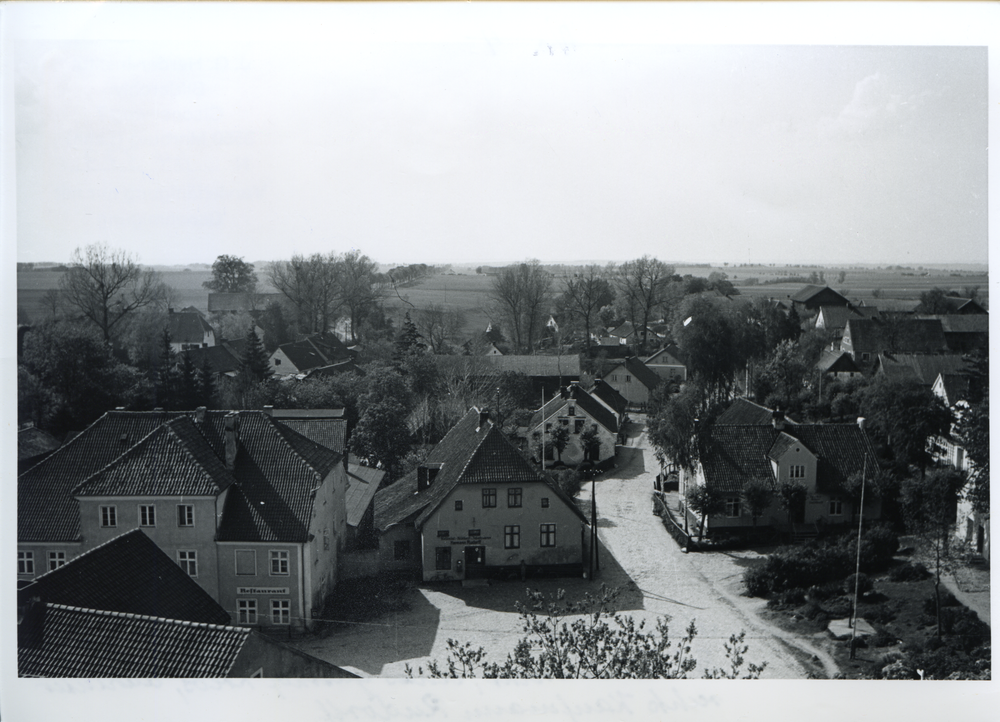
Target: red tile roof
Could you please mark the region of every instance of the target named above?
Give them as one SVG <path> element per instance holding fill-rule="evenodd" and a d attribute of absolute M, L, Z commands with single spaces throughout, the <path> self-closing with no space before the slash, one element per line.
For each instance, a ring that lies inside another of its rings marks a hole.
<path fill-rule="evenodd" d="M 137 529 L 121 535 L 74 558 L 61 567 L 37 577 L 33 582 L 18 591 L 19 602 L 38 596 L 42 601 L 110 611 L 145 615 L 212 624 L 229 624 L 231 619 L 228 613 L 141 530 Z"/>
<path fill-rule="evenodd" d="M 96 610 L 58 604 L 47 604 L 36 612 L 41 615 L 36 632 L 27 643 L 18 645 L 18 672 L 20 676 L 106 678 L 224 677 L 228 674 L 251 633 L 251 629 L 174 620 L 150 616 Z"/>
<path fill-rule="evenodd" d="M 179 416 L 160 426 L 108 466 L 89 477 L 74 490 L 74 494 L 80 496 L 215 496 L 236 481 L 189 416 Z"/>

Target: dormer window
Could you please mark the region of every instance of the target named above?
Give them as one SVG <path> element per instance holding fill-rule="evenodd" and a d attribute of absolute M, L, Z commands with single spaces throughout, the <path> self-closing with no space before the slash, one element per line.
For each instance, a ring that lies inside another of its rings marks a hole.
<path fill-rule="evenodd" d="M 418 486 L 417 490 L 420 492 L 428 488 L 434 480 L 441 468 L 442 464 L 423 464 L 418 467 L 417 472 L 418 476 L 417 480 Z"/>

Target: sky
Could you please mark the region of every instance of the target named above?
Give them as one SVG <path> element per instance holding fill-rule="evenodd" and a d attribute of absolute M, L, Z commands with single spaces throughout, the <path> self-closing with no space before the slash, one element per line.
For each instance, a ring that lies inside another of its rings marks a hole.
<path fill-rule="evenodd" d="M 223 252 L 256 261 L 358 249 L 382 263 L 507 263 L 535 257 L 544 262 L 625 260 L 646 254 L 679 263 L 985 263 L 987 259 L 987 48 L 898 43 L 787 44 L 810 33 L 704 33 L 705 20 L 675 20 L 662 6 L 576 5 L 572 15 L 559 7 L 324 5 L 85 4 L 81 7 L 29 3 L 8 8 L 5 53 L 12 92 L 17 261 L 66 261 L 75 248 L 102 241 L 149 264 L 210 263 Z M 685 27 L 703 31 L 702 42 L 691 45 Z"/>

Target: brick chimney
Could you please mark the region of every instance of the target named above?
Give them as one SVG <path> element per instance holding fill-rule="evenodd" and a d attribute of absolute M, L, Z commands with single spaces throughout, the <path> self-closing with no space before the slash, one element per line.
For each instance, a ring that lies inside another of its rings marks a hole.
<path fill-rule="evenodd" d="M 490 414 L 488 409 L 482 409 L 479 413 L 479 425 L 477 431 L 484 427 L 490 419 Z"/>
<path fill-rule="evenodd" d="M 205 420 L 206 415 L 207 407 L 203 406 L 200 406 L 195 409 L 193 419 L 196 424 L 203 424 Z"/>
<path fill-rule="evenodd" d="M 239 412 L 233 411 L 224 416 L 225 458 L 226 467 L 230 470 L 234 469 L 237 452 L 239 417 Z"/>
<path fill-rule="evenodd" d="M 866 421 L 865 417 L 858 417 L 857 420 L 857 424 L 859 428 L 863 431 L 865 430 L 865 425 Z"/>
<path fill-rule="evenodd" d="M 775 409 L 772 413 L 772 423 L 774 428 L 780 431 L 784 429 L 785 423 L 785 418 L 783 412 L 779 409 Z"/>

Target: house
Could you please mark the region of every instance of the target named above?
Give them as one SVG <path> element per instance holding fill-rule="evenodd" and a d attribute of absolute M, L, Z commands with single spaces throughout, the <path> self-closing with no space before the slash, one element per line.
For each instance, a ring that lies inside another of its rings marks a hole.
<path fill-rule="evenodd" d="M 338 554 L 343 550 L 346 534 L 347 471 L 342 456 L 316 443 L 261 411 L 199 411 L 191 412 L 110 412 L 18 478 L 18 581 L 34 579 L 45 559 L 50 569 L 131 529 L 140 528 L 224 608 L 243 612 L 252 625 L 311 627 L 313 613 L 336 583 Z"/>
<path fill-rule="evenodd" d="M 645 340 L 643 337 L 643 328 L 634 326 L 631 322 L 626 321 L 609 332 L 609 337 L 612 341 L 617 340 L 618 345 L 632 345 L 644 342 L 662 340 L 662 335 L 657 333 L 649 327 L 645 327 Z"/>
<path fill-rule="evenodd" d="M 791 418 L 784 416 L 782 412 L 778 412 L 744 398 L 737 398 L 726 410 L 719 415 L 715 421 L 715 425 L 739 425 L 743 426 L 750 425 L 758 425 L 769 426 L 773 424 L 776 415 L 780 416 L 786 424 L 796 425 L 798 423 Z"/>
<path fill-rule="evenodd" d="M 434 355 L 430 356 L 441 374 L 449 376 L 464 376 L 469 378 L 491 383 L 505 373 L 523 374 L 531 380 L 535 393 L 550 396 L 568 383 L 579 380 L 581 372 L 580 356 L 576 354 L 570 355 L 511 355 L 465 356 Z"/>
<path fill-rule="evenodd" d="M 669 346 L 662 349 L 645 359 L 645 365 L 663 380 L 678 383 L 682 383 L 687 380 L 687 371 L 686 366 L 679 358 L 680 350 L 673 346 Z"/>
<path fill-rule="evenodd" d="M 987 315 L 988 311 L 975 299 L 956 297 L 946 295 L 941 298 L 941 302 L 947 307 L 949 314 L 975 315 Z"/>
<path fill-rule="evenodd" d="M 307 373 L 345 361 L 352 361 L 356 356 L 356 352 L 350 350 L 332 332 L 323 332 L 303 337 L 296 341 L 280 345 L 270 356 L 269 361 L 276 376 L 294 376 Z"/>
<path fill-rule="evenodd" d="M 969 376 L 959 373 L 942 373 L 938 374 L 932 386 L 932 393 L 937 396 L 950 408 L 955 407 L 961 401 L 968 400 L 970 388 Z M 962 467 L 956 464 L 960 469 Z"/>
<path fill-rule="evenodd" d="M 851 319 L 847 322 L 840 345 L 840 349 L 850 354 L 856 363 L 864 369 L 870 368 L 880 353 L 895 353 L 899 354 L 918 353 L 926 354 L 947 352 L 947 345 L 940 320 L 934 319 L 891 318 L 893 319 Z"/>
<path fill-rule="evenodd" d="M 856 506 L 846 489 L 851 480 L 877 471 L 876 454 L 863 428 L 855 424 L 787 424 L 780 413 L 775 413 L 771 424 L 715 425 L 700 439 L 700 460 L 693 472 L 682 471 L 679 486 L 682 499 L 697 485 L 704 485 L 720 494 L 725 499 L 725 509 L 719 514 L 709 516 L 704 523 L 709 535 L 740 530 L 753 525 L 753 520 L 741 498 L 744 485 L 751 480 L 760 480 L 775 490 L 781 482 L 799 483 L 807 490 L 804 506 L 791 512 L 791 523 L 796 529 L 844 525 L 851 522 Z M 788 528 L 789 516 L 774 499 L 766 511 L 758 517 L 756 525 Z M 881 501 L 870 492 L 865 499 L 864 517 L 869 520 L 880 518 Z M 685 521 L 690 529 L 699 529 L 702 519 L 688 508 Z"/>
<path fill-rule="evenodd" d="M 18 454 L 18 473 L 21 473 L 40 461 L 60 447 L 59 441 L 43 430 L 36 427 L 32 422 L 18 430 L 17 434 Z"/>
<path fill-rule="evenodd" d="M 939 376 L 943 374 L 947 376 L 960 375 L 969 368 L 967 360 L 963 355 L 950 353 L 938 354 L 890 354 L 884 353 L 878 355 L 873 368 L 873 375 L 884 376 L 892 380 L 914 379 L 926 387 L 932 387 Z"/>
<path fill-rule="evenodd" d="M 915 317 L 921 319 L 935 319 L 940 320 L 948 349 L 954 352 L 967 353 L 980 349 L 987 349 L 989 340 L 989 315 L 968 313 L 969 314 L 929 315 L 920 315 Z"/>
<path fill-rule="evenodd" d="M 821 305 L 816 316 L 815 328 L 825 330 L 835 337 L 841 337 L 849 319 L 877 318 L 879 314 L 879 309 L 873 306 L 835 305 Z"/>
<path fill-rule="evenodd" d="M 622 443 L 619 420 L 614 412 L 577 384 L 572 384 L 543 405 L 532 417 L 529 423 L 527 437 L 533 453 L 535 445 L 544 441 L 544 457 L 547 462 L 557 459 L 568 465 L 577 465 L 584 461 L 599 462 L 614 456 L 616 452 L 616 444 Z M 558 425 L 565 427 L 570 434 L 566 448 L 559 455 L 552 446 L 552 432 Z M 588 432 L 594 433 L 599 446 L 596 455 L 588 452 L 584 442 Z"/>
<path fill-rule="evenodd" d="M 199 370 L 207 366 L 217 379 L 223 377 L 236 377 L 241 367 L 241 353 L 243 342 L 221 340 L 216 345 L 200 348 L 190 348 L 181 353 L 190 359 L 194 368 Z"/>
<path fill-rule="evenodd" d="M 619 426 L 623 426 L 627 418 L 627 414 L 628 400 L 610 385 L 602 379 L 597 379 L 587 391 L 592 397 L 614 413 Z"/>
<path fill-rule="evenodd" d="M 441 440 L 417 469 L 375 495 L 375 525 L 378 531 L 381 570 L 418 574 L 424 581 L 479 579 L 499 573 L 538 573 L 581 574 L 587 554 L 587 521 L 571 499 L 523 458 L 484 411 L 473 407 Z"/>
<path fill-rule="evenodd" d="M 643 408 L 649 402 L 651 391 L 660 383 L 660 377 L 643 363 L 639 358 L 633 356 L 625 359 L 606 372 L 602 379 L 627 399 L 630 406 Z"/>
<path fill-rule="evenodd" d="M 207 322 L 201 314 L 196 312 L 175 312 L 171 307 L 167 315 L 167 331 L 169 335 L 171 348 L 177 353 L 194 348 L 206 348 L 215 346 L 216 342 L 214 329 Z"/>
<path fill-rule="evenodd" d="M 861 368 L 856 364 L 852 356 L 845 351 L 825 349 L 821 354 L 815 366 L 816 369 L 822 377 L 831 377 L 835 380 L 844 380 L 864 375 Z"/>
<path fill-rule="evenodd" d="M 804 287 L 795 293 L 788 296 L 794 306 L 800 313 L 807 312 L 817 312 L 821 306 L 850 306 L 850 300 L 828 286 L 812 285 L 805 285 Z"/>
<path fill-rule="evenodd" d="M 351 673 L 259 634 L 247 626 L 231 626 L 231 615 L 140 530 L 135 528 L 42 575 L 18 591 L 18 671 L 21 676 L 56 677 L 355 677 Z"/>

